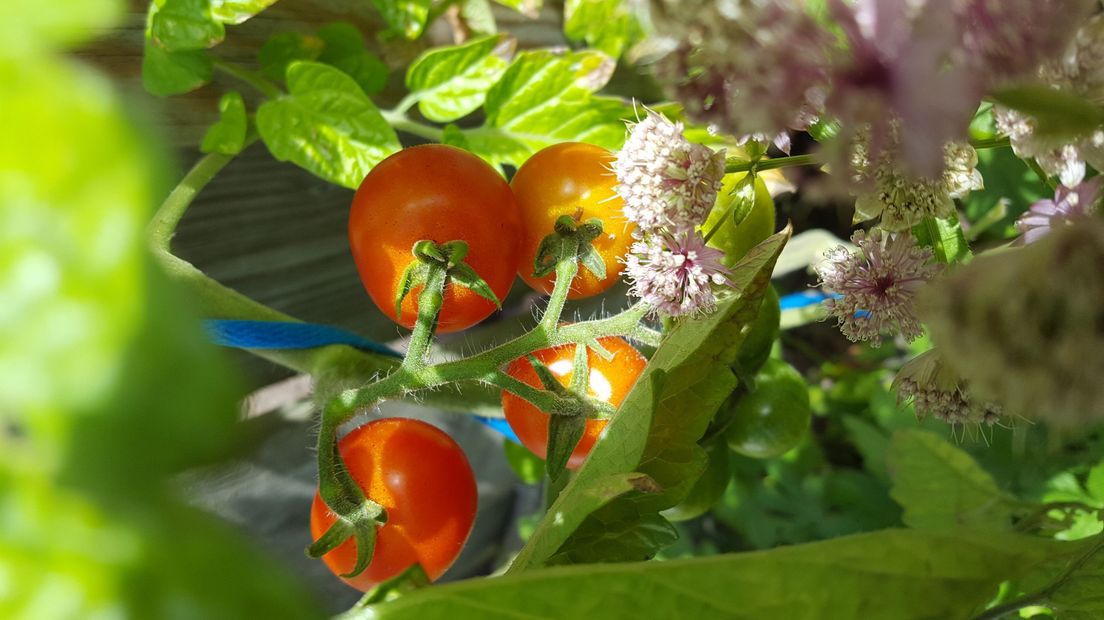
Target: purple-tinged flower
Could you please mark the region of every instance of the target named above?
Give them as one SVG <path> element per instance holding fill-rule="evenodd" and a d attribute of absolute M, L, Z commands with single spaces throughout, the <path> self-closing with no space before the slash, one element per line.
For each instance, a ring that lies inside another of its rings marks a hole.
<path fill-rule="evenodd" d="M 965 384 L 958 375 L 945 364 L 937 349 L 930 349 L 907 362 L 896 375 L 892 387 L 898 394 L 898 403 L 913 401 L 918 420 L 923 420 L 928 414 L 953 426 L 974 424 L 991 426 L 999 421 L 1003 412 L 999 405 L 973 397 L 968 391 Z"/>
<path fill-rule="evenodd" d="M 618 184 L 616 190 L 624 201 L 624 214 L 643 233 L 665 228 L 675 231 L 690 230 L 703 222 L 714 204 L 725 170 L 724 150 L 714 151 L 706 146 L 689 142 L 683 135 L 682 123 L 672 123 L 660 114 L 649 111 L 644 119 L 632 125 L 630 133 L 614 164 Z"/>
<path fill-rule="evenodd" d="M 856 231 L 851 240 L 859 249 L 853 253 L 840 245 L 826 253 L 826 261 L 816 268 L 823 288 L 840 296 L 825 301 L 825 307 L 836 319 L 842 333 L 852 341 L 871 341 L 873 346 L 880 346 L 882 334 L 899 333 L 910 342 L 921 335 L 922 327 L 915 314 L 914 299 L 919 289 L 940 272 L 941 266 L 930 262 L 933 256 L 931 249 L 919 247 L 909 233 L 891 234 L 879 229 L 868 232 Z"/>
<path fill-rule="evenodd" d="M 806 128 L 810 117 L 821 114 L 824 92 L 827 86 L 827 65 L 835 37 L 812 16 L 804 0 L 650 0 L 649 19 L 655 30 L 654 47 L 665 54 L 654 66 L 660 82 L 671 85 L 673 93 L 694 120 L 708 123 L 734 135 L 760 135 L 773 137 L 788 129 Z"/>
<path fill-rule="evenodd" d="M 728 272 L 722 263 L 724 252 L 707 246 L 699 232 L 683 231 L 676 236 L 669 233 L 654 234 L 645 240 L 634 243 L 626 262 L 626 272 L 631 284 L 630 294 L 653 306 L 666 315 L 679 316 L 712 312 L 716 305 L 716 297 L 712 286 L 728 283 Z"/>
<path fill-rule="evenodd" d="M 1017 241 L 1022 244 L 1032 243 L 1050 233 L 1053 228 L 1071 223 L 1095 212 L 1101 197 L 1101 190 L 1104 177 L 1097 176 L 1074 187 L 1058 186 L 1054 199 L 1042 199 L 1033 204 L 1016 222 L 1016 229 L 1023 234 Z"/>

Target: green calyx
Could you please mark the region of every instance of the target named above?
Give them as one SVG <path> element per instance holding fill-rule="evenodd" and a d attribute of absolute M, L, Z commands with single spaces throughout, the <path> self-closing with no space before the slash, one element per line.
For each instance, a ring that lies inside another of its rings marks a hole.
<path fill-rule="evenodd" d="M 470 290 L 494 303 L 497 308 L 501 309 L 501 303 L 488 284 L 468 265 L 464 261 L 468 252 L 468 244 L 460 239 L 441 244 L 428 240 L 419 240 L 412 248 L 412 253 L 416 260 L 409 265 L 403 272 L 395 299 L 397 317 L 402 317 L 402 302 L 415 287 L 435 288 L 440 287 L 442 297 L 444 288 L 451 282 Z"/>
<path fill-rule="evenodd" d="M 576 261 L 598 278 L 603 280 L 606 276 L 605 264 L 592 243 L 603 233 L 603 225 L 600 219 L 592 218 L 584 222 L 578 222 L 575 218 L 566 215 L 559 217 L 554 226 L 554 232 L 544 238 L 539 245 L 534 264 L 534 277 L 544 277 L 556 271 L 558 265 L 564 260 Z"/>

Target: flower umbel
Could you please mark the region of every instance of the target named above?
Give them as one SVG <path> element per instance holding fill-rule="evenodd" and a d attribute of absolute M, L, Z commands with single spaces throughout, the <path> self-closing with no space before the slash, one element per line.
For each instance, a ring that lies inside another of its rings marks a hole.
<path fill-rule="evenodd" d="M 1104 177 L 1099 177 L 1083 182 L 1072 188 L 1061 186 L 1057 188 L 1054 199 L 1043 199 L 1031 205 L 1030 209 L 1017 220 L 1016 227 L 1022 234 L 1018 241 L 1022 244 L 1033 243 L 1047 234 L 1055 227 L 1070 224 L 1077 220 L 1095 212 L 1101 197 L 1100 192 Z"/>
<path fill-rule="evenodd" d="M 723 150 L 715 152 L 706 146 L 689 142 L 682 134 L 682 123 L 672 123 L 657 113 L 649 111 L 646 117 L 634 125 L 614 165 L 618 183 L 617 192 L 625 201 L 624 212 L 627 218 L 636 224 L 641 232 L 650 232 L 666 227 L 673 231 L 689 230 L 703 222 L 713 205 L 724 175 L 725 161 Z"/>
<path fill-rule="evenodd" d="M 880 346 L 882 334 L 899 333 L 910 341 L 920 336 L 923 331 L 914 311 L 914 298 L 918 290 L 942 270 L 940 265 L 930 263 L 933 255 L 930 249 L 918 247 L 910 234 L 891 234 L 875 228 L 869 234 L 857 230 L 851 240 L 858 248 L 858 252 L 850 252 L 841 245 L 826 253 L 827 260 L 817 268 L 822 287 L 841 296 L 824 302 L 828 311 L 835 316 L 843 334 L 853 341 L 870 341 L 875 346 Z"/>
<path fill-rule="evenodd" d="M 683 231 L 676 236 L 669 233 L 653 234 L 647 240 L 635 242 L 626 261 L 626 272 L 631 284 L 630 293 L 671 317 L 712 311 L 717 306 L 713 286 L 728 282 L 727 271 L 721 262 L 724 257 L 723 251 L 708 247 L 700 234 L 693 231 Z"/>
<path fill-rule="evenodd" d="M 952 425 L 984 424 L 993 425 L 1000 420 L 1003 410 L 996 404 L 975 398 L 967 391 L 965 384 L 944 362 L 937 349 L 930 349 L 907 362 L 896 375 L 892 386 L 898 393 L 898 402 L 903 403 L 911 399 L 914 403 L 917 418 L 921 420 L 928 415 Z"/>

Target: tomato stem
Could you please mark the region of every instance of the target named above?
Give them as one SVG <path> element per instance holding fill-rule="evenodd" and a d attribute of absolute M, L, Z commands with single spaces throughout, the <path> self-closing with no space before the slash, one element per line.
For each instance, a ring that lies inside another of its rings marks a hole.
<path fill-rule="evenodd" d="M 442 264 L 434 264 L 429 267 L 424 287 L 418 298 L 418 314 L 405 357 L 402 363 L 402 369 L 408 372 L 414 372 L 424 367 L 428 351 L 432 344 L 432 339 L 438 324 L 438 319 L 444 298 L 444 292 L 448 277 L 448 268 Z"/>
<path fill-rule="evenodd" d="M 561 244 L 556 265 L 556 276 L 553 290 L 540 323 L 539 329 L 549 334 L 554 334 L 557 330 L 561 315 L 569 293 L 571 285 L 578 272 L 578 248 L 579 240 L 575 237 L 564 237 Z"/>
<path fill-rule="evenodd" d="M 231 62 L 221 59 L 213 59 L 213 67 L 249 85 L 270 99 L 279 98 L 282 94 L 281 90 L 272 82 L 259 73 L 245 68 Z"/>

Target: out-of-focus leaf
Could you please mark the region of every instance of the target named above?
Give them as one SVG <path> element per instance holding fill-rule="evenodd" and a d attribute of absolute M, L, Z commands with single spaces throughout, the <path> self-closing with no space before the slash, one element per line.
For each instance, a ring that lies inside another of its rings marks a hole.
<path fill-rule="evenodd" d="M 497 33 L 497 24 L 489 0 L 461 0 L 460 7 L 460 15 L 467 27 L 471 29 L 473 33 L 480 34 L 493 34 Z"/>
<path fill-rule="evenodd" d="M 288 67 L 292 62 L 303 60 L 307 61 L 316 60 L 321 53 L 325 43 L 318 37 L 310 36 L 294 32 L 280 32 L 268 38 L 257 53 L 262 73 L 271 80 L 282 82 L 285 78 Z"/>
<path fill-rule="evenodd" d="M 263 103 L 257 113 L 256 120 L 260 135 L 274 156 L 281 161 L 291 161 L 324 179 L 346 187 L 355 189 L 374 165 L 400 148 L 397 136 L 376 107 L 351 77 L 335 68 L 319 63 L 299 61 L 289 66 L 287 77 L 288 95 Z"/>
<path fill-rule="evenodd" d="M 244 145 L 248 128 L 245 104 L 241 94 L 235 91 L 230 91 L 222 96 L 219 103 L 220 119 L 207 130 L 201 145 L 201 151 L 205 153 L 216 152 L 229 155 L 234 155 L 240 152 Z"/>
<path fill-rule="evenodd" d="M 44 2 L 40 0 L 4 0 L 0 5 L 0 51 L 17 54 L 32 52 L 51 47 L 73 45 L 89 38 L 99 31 L 112 25 L 123 12 L 124 4 L 121 0 L 81 0 L 74 2 Z"/>
<path fill-rule="evenodd" d="M 543 0 L 494 0 L 499 4 L 506 6 L 527 16 L 533 18 L 537 17 L 543 4 Z"/>
<path fill-rule="evenodd" d="M 578 565 L 547 568 L 492 579 L 468 581 L 419 590 L 397 600 L 350 613 L 351 619 L 402 620 L 537 619 L 600 617 L 612 620 L 633 620 L 641 618 L 725 618 L 751 620 L 765 618 L 877 618 L 881 620 L 919 620 L 933 618 L 964 620 L 971 617 L 992 597 L 1001 581 L 1021 576 L 1051 557 L 1063 556 L 1076 549 L 1072 544 L 1022 536 L 906 530 L 891 530 L 763 551 L 665 562 Z"/>
<path fill-rule="evenodd" d="M 643 38 L 644 32 L 636 16 L 627 9 L 624 0 L 568 0 L 565 4 L 564 32 L 568 39 L 575 41 L 584 41 L 592 48 L 600 50 L 614 58 L 618 58 L 626 48 Z"/>
<path fill-rule="evenodd" d="M 367 50 L 361 33 L 352 24 L 341 22 L 324 25 L 318 30 L 317 35 L 325 43 L 317 61 L 334 66 L 351 76 L 366 94 L 370 95 L 383 90 L 387 83 L 389 71 L 387 65 L 379 58 Z"/>
<path fill-rule="evenodd" d="M 1013 516 L 1017 511 L 1019 503 L 1015 498 L 999 489 L 991 476 L 980 467 L 970 455 L 935 434 L 923 431 L 899 431 L 893 435 L 887 457 L 890 476 L 893 480 L 892 497 L 905 509 L 904 522 L 911 527 L 930 528 L 970 527 L 995 531 L 1011 530 Z"/>
<path fill-rule="evenodd" d="M 420 36 L 425 28 L 431 4 L 431 0 L 372 0 L 372 4 L 377 8 L 386 23 L 391 30 L 409 39 L 414 39 Z"/>
<path fill-rule="evenodd" d="M 460 118 L 479 108 L 483 103 L 488 90 L 503 74 L 513 53 L 515 40 L 497 36 L 490 36 L 475 39 L 457 46 L 432 49 L 419 57 L 409 68 L 406 75 L 406 86 L 418 99 L 419 110 L 426 118 L 438 122 L 449 122 Z"/>
<path fill-rule="evenodd" d="M 1036 124 L 1035 131 L 1038 136 L 1058 139 L 1086 134 L 1104 125 L 1104 109 L 1069 91 L 1054 89 L 1044 85 L 1027 85 L 998 90 L 991 94 L 992 99 L 998 103 L 1026 114 L 1034 118 Z"/>
<path fill-rule="evenodd" d="M 951 264 L 969 259 L 972 254 L 956 215 L 948 218 L 940 218 L 926 217 L 912 229 L 919 246 L 932 248 L 935 257 L 940 263 Z"/>
<path fill-rule="evenodd" d="M 506 458 L 512 469 L 521 481 L 526 484 L 537 484 L 544 478 L 544 461 L 522 446 L 512 441 L 504 441 L 503 446 Z"/>
<path fill-rule="evenodd" d="M 278 0 L 209 0 L 213 17 L 220 22 L 234 25 L 242 23 L 274 4 Z"/>
<path fill-rule="evenodd" d="M 204 50 L 178 51 L 168 51 L 147 38 L 145 43 L 142 65 L 142 80 L 144 88 L 153 95 L 166 96 L 186 93 L 201 87 L 213 78 L 213 62 Z"/>
<path fill-rule="evenodd" d="M 1104 573 L 1104 533 L 1078 543 L 1078 551 L 1053 560 L 1041 566 L 1025 580 L 1023 586 L 1034 600 L 1034 604 L 1045 606 L 1056 611 L 1056 617 L 1062 620 L 1094 620 L 1104 617 L 1104 582 L 1101 578 Z"/>
<path fill-rule="evenodd" d="M 170 52 L 207 49 L 219 43 L 225 37 L 225 27 L 213 17 L 209 0 L 164 0 L 163 4 L 150 6 L 149 35 L 154 42 Z"/>
<path fill-rule="evenodd" d="M 731 281 L 735 293 L 721 301 L 716 312 L 706 317 L 682 320 L 665 338 L 644 371 L 611 420 L 602 439 L 552 506 L 512 565 L 510 573 L 541 565 L 558 553 L 557 561 L 585 557 L 588 532 L 596 531 L 598 526 L 581 525 L 584 519 L 601 521 L 606 528 L 630 518 L 630 523 L 615 526 L 630 533 L 634 517 L 643 527 L 648 521 L 648 516 L 680 502 L 706 467 L 705 452 L 697 445 L 715 412 L 738 382 L 728 367 L 735 358 L 766 289 L 773 264 L 790 234 L 789 228 L 754 248 L 733 270 Z M 599 508 L 594 515 L 595 507 L 580 505 L 589 487 L 608 476 L 632 471 L 648 475 L 659 487 L 659 492 L 627 494 Z M 577 528 L 581 531 L 578 538 L 571 537 Z"/>

